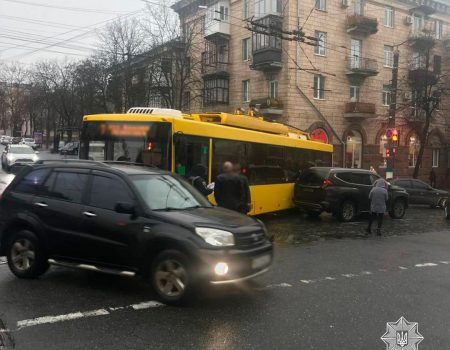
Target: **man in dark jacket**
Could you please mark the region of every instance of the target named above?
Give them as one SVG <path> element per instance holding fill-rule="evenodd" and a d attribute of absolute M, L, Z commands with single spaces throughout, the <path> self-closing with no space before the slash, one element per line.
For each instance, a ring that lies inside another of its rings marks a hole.
<path fill-rule="evenodd" d="M 223 166 L 223 173 L 217 176 L 214 188 L 214 193 L 216 201 L 219 206 L 245 214 L 249 213 L 250 207 L 250 192 L 247 179 L 243 176 L 235 172 L 239 171 L 239 167 L 233 167 L 232 162 L 225 162 Z"/>
<path fill-rule="evenodd" d="M 207 196 L 213 192 L 213 190 L 208 188 L 205 181 L 206 177 L 206 169 L 203 165 L 199 164 L 196 164 L 192 169 L 190 175 L 188 179 L 193 186 L 200 192 L 205 196 Z"/>

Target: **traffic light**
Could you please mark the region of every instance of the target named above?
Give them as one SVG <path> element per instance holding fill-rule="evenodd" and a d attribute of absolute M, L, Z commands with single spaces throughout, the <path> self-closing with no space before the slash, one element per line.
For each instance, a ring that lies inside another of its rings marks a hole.
<path fill-rule="evenodd" d="M 386 158 L 390 158 L 390 150 L 388 147 L 386 150 Z"/>
<path fill-rule="evenodd" d="M 386 131 L 386 137 L 389 143 L 393 148 L 398 147 L 399 141 L 399 133 L 398 129 L 394 128 L 388 128 Z"/>

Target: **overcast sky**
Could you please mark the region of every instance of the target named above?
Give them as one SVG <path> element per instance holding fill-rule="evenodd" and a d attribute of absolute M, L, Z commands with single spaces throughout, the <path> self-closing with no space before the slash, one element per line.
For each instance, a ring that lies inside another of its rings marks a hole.
<path fill-rule="evenodd" d="M 97 42 L 97 31 L 110 21 L 119 16 L 130 18 L 136 18 L 141 15 L 146 4 L 140 0 L 0 0 L 0 60 L 7 61 L 17 61 L 29 64 L 42 59 L 75 59 L 84 57 L 89 55 L 91 49 L 95 47 Z"/>

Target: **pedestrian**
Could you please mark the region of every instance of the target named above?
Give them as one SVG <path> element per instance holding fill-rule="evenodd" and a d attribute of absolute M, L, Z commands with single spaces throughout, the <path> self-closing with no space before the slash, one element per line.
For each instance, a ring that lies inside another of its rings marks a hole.
<path fill-rule="evenodd" d="M 233 167 L 232 162 L 226 161 L 223 165 L 221 174 L 216 177 L 214 188 L 214 194 L 216 202 L 219 206 L 246 214 L 249 210 L 249 192 L 246 193 L 245 182 L 241 175 L 236 174 L 237 167 Z"/>
<path fill-rule="evenodd" d="M 429 176 L 430 186 L 432 187 L 436 187 L 436 174 L 434 168 L 431 168 L 430 174 Z"/>
<path fill-rule="evenodd" d="M 370 167 L 370 171 L 375 174 L 377 174 L 377 173 L 374 167 L 371 165 Z"/>
<path fill-rule="evenodd" d="M 367 230 L 368 233 L 371 234 L 371 228 L 372 224 L 375 219 L 377 220 L 377 235 L 381 235 L 381 230 L 383 218 L 387 208 L 388 194 L 386 187 L 386 182 L 382 179 L 380 179 L 375 182 L 373 187 L 369 194 L 370 206 L 370 215 L 369 224 Z"/>
<path fill-rule="evenodd" d="M 201 164 L 196 164 L 191 170 L 190 175 L 188 178 L 189 182 L 201 193 L 206 197 L 211 194 L 213 190 L 207 187 L 206 180 L 206 167 L 205 167 Z"/>

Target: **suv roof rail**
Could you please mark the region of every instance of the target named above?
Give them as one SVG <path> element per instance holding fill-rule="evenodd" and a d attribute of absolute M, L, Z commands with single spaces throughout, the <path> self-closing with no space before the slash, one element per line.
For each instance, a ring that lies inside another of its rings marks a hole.
<path fill-rule="evenodd" d="M 70 159 L 55 159 L 53 160 L 49 159 L 47 160 L 38 160 L 35 164 L 55 163 L 67 163 L 86 164 L 98 165 L 101 166 L 106 167 L 107 165 L 102 162 L 90 160 Z"/>
<path fill-rule="evenodd" d="M 102 161 L 103 164 L 108 165 L 110 164 L 125 165 L 141 166 L 153 168 L 157 168 L 157 167 L 152 165 L 141 163 L 132 162 L 124 161 Z"/>

